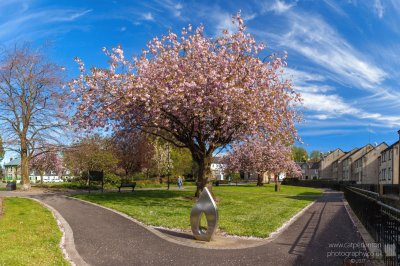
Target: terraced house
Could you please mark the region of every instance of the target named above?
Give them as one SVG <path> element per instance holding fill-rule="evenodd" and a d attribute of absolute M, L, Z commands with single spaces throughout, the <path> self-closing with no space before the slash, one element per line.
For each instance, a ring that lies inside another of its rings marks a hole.
<path fill-rule="evenodd" d="M 322 157 L 321 161 L 320 159 L 319 169 L 319 173 L 320 179 L 333 179 L 334 174 L 333 173 L 338 170 L 336 169 L 338 168 L 334 169 L 334 167 L 333 163 L 346 154 L 346 153 L 341 150 L 341 149 L 337 149 Z"/>
<path fill-rule="evenodd" d="M 379 174 L 379 161 L 382 151 L 384 150 L 389 146 L 385 143 L 382 143 L 366 153 L 354 162 L 353 168 L 353 173 L 352 180 L 359 184 L 378 184 Z"/>
<path fill-rule="evenodd" d="M 379 184 L 399 184 L 399 162 L 400 164 L 399 157 L 399 140 L 382 151 L 379 160 Z"/>
<path fill-rule="evenodd" d="M 301 168 L 301 172 L 302 174 L 301 179 L 307 180 L 311 179 L 314 180 L 319 179 L 320 165 L 320 161 L 316 162 L 311 162 L 297 163 L 300 168 Z"/>
<path fill-rule="evenodd" d="M 336 180 L 343 181 L 350 181 L 350 169 L 352 160 L 349 158 L 360 149 L 356 148 L 348 152 L 338 160 L 338 179 Z"/>

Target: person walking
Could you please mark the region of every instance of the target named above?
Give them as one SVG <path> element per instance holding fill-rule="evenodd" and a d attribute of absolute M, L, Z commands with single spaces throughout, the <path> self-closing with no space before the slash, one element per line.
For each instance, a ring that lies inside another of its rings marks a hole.
<path fill-rule="evenodd" d="M 183 181 L 181 176 L 179 176 L 177 182 L 179 190 L 180 189 L 181 189 Z"/>

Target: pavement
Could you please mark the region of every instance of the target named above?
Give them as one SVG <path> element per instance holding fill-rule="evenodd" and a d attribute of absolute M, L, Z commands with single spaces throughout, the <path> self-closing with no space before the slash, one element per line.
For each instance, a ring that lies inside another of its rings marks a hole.
<path fill-rule="evenodd" d="M 25 195 L 41 201 L 56 210 L 68 224 L 73 233 L 73 243 L 82 260 L 77 261 L 77 265 L 86 263 L 90 265 L 227 265 L 326 265 L 344 265 L 344 260 L 348 257 L 365 262 L 364 266 L 373 264 L 362 256 L 367 252 L 361 247 L 363 242 L 357 231 L 344 206 L 342 192 L 328 191 L 321 197 L 289 226 L 272 240 L 255 247 L 239 249 L 214 249 L 196 248 L 168 241 L 139 224 L 132 221 L 123 216 L 111 211 L 86 202 L 66 197 L 58 193 L 25 193 Z M 18 193 L 0 191 L 0 197 L 7 196 L 19 196 Z"/>

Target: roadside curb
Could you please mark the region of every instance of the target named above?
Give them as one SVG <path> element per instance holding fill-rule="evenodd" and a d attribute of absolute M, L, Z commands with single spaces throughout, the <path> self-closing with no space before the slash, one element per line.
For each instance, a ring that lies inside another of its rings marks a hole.
<path fill-rule="evenodd" d="M 202 249 L 225 250 L 239 250 L 257 247 L 264 245 L 272 241 L 282 234 L 286 229 L 303 215 L 307 210 L 313 206 L 316 201 L 315 200 L 309 204 L 292 217 L 280 227 L 275 231 L 271 233 L 269 237 L 264 239 L 260 237 L 261 241 L 259 243 L 251 244 L 245 247 L 221 247 L 203 246 L 202 244 L 183 242 L 175 239 L 155 229 L 162 227 L 160 227 L 147 225 L 137 220 L 126 214 L 116 210 L 88 201 L 77 198 L 70 197 L 63 195 L 65 197 L 79 201 L 99 207 L 105 209 L 121 216 L 135 223 L 140 226 L 159 237 L 169 242 L 180 245 L 184 246 L 188 246 L 194 248 Z M 241 237 L 229 235 L 226 237 L 232 237 L 239 238 Z M 243 237 L 245 239 L 247 238 Z"/>
<path fill-rule="evenodd" d="M 82 266 L 86 266 L 90 264 L 86 263 L 77 251 L 75 246 L 73 232 L 69 224 L 61 215 L 58 211 L 49 205 L 43 202 L 38 199 L 30 197 L 19 197 L 24 198 L 36 201 L 37 202 L 51 211 L 53 215 L 57 222 L 59 228 L 62 233 L 62 237 L 59 245 L 62 250 L 65 259 L 69 261 L 73 265 Z"/>

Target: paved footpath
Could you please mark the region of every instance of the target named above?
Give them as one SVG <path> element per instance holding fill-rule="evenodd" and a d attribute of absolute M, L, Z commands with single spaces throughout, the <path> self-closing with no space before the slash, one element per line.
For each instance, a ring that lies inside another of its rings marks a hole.
<path fill-rule="evenodd" d="M 338 243 L 354 243 L 358 244 L 362 242 L 348 215 L 343 203 L 343 194 L 339 192 L 328 192 L 309 208 L 290 226 L 272 241 L 257 247 L 233 250 L 221 250 L 187 247 L 167 241 L 155 235 L 141 226 L 111 211 L 84 202 L 54 194 L 31 195 L 36 198 L 51 206 L 59 212 L 69 224 L 73 232 L 76 249 L 82 258 L 90 265 L 226 265 L 327 265 L 343 265 L 344 258 L 340 252 L 366 252 L 360 248 L 336 248 L 328 245 Z"/>

